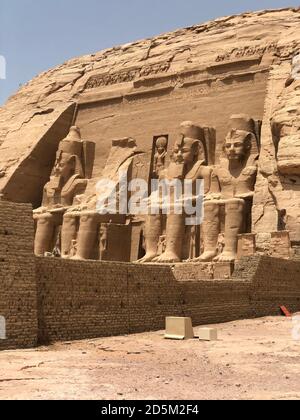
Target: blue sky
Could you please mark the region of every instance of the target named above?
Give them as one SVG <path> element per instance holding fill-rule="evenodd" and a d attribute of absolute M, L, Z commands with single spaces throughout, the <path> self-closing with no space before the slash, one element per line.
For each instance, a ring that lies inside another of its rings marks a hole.
<path fill-rule="evenodd" d="M 105 48 L 153 36 L 171 30 L 204 22 L 219 17 L 254 10 L 293 6 L 299 6 L 299 1 L 289 0 L 217 0 L 204 1 L 200 0 L 49 0 L 0 0 L 0 55 L 5 57 L 7 65 L 6 80 L 0 80 L 0 104 L 4 103 L 8 96 L 15 92 L 20 85 L 31 79 L 40 72 L 62 63 L 72 57 L 99 51 Z"/>

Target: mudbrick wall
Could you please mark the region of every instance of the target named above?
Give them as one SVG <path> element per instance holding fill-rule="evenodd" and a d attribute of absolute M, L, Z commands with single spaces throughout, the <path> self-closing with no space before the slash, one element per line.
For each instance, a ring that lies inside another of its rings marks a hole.
<path fill-rule="evenodd" d="M 62 260 L 53 258 L 35 258 L 33 254 L 33 226 L 31 205 L 12 204 L 0 201 L 0 316 L 6 319 L 6 340 L 0 340 L 0 349 L 6 349 L 22 347 L 34 347 L 37 343 L 44 344 L 54 341 L 80 339 L 114 335 L 120 335 L 160 329 L 164 328 L 165 316 L 191 316 L 195 325 L 223 322 L 243 318 L 248 318 L 279 314 L 279 305 L 284 305 L 294 312 L 300 310 L 300 262 L 266 257 L 245 258 L 237 266 L 232 278 L 228 280 L 203 279 L 203 272 L 195 265 L 183 264 L 177 267 L 152 265 L 138 265 L 122 263 Z"/>
<path fill-rule="evenodd" d="M 249 299 L 250 283 L 237 281 L 213 282 L 201 281 L 177 281 L 171 268 L 166 266 L 143 266 L 127 264 L 67 261 L 39 258 L 37 262 L 37 274 L 39 294 L 39 341 L 44 342 L 56 340 L 68 340 L 86 337 L 104 336 L 133 333 L 164 328 L 165 316 L 192 316 L 195 323 L 219 321 L 242 317 L 250 312 Z"/>
<path fill-rule="evenodd" d="M 195 325 L 223 322 L 237 319 L 279 314 L 279 306 L 284 305 L 294 312 L 300 310 L 300 262 L 276 259 L 268 257 L 245 258 L 237 267 L 232 280 L 188 280 L 188 273 L 184 281 L 181 270 L 180 281 L 176 276 L 176 271 L 172 267 L 152 265 L 144 266 L 120 263 L 106 263 L 38 258 L 36 263 L 37 267 L 39 327 L 39 343 L 45 343 L 58 340 L 70 340 L 124 334 L 163 329 L 166 316 L 191 316 Z"/>
<path fill-rule="evenodd" d="M 35 259 L 33 253 L 33 230 L 32 209 L 31 205 L 23 204 L 11 204 L 0 200 L 0 314 L 2 322 L 5 318 L 6 330 L 6 340 L 0 340 L 0 349 L 20 347 L 32 347 L 36 345 L 37 341 L 37 300 L 35 266 Z"/>

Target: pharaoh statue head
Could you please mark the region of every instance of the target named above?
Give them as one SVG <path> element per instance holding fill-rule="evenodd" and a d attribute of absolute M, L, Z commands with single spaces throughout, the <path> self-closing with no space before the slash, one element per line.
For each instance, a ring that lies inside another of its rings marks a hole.
<path fill-rule="evenodd" d="M 224 152 L 226 156 L 229 161 L 238 161 L 242 162 L 248 159 L 252 155 L 258 155 L 258 143 L 257 138 L 255 132 L 255 124 L 253 119 L 243 114 L 231 116 L 229 124 L 229 131 L 226 137 L 224 147 Z"/>
<path fill-rule="evenodd" d="M 175 143 L 173 150 L 172 156 L 172 160 L 177 164 L 194 165 L 199 159 L 204 158 L 205 160 L 205 154 L 203 145 L 204 137 L 202 128 L 188 121 L 184 122 L 180 125 L 180 134 L 179 138 Z"/>
<path fill-rule="evenodd" d="M 52 173 L 52 177 L 58 177 L 63 178 L 65 182 L 73 176 L 77 174 L 80 178 L 84 178 L 84 173 L 82 164 L 83 150 L 83 145 L 79 128 L 75 127 L 71 127 L 70 131 L 68 135 L 65 139 L 60 142 L 55 164 Z"/>

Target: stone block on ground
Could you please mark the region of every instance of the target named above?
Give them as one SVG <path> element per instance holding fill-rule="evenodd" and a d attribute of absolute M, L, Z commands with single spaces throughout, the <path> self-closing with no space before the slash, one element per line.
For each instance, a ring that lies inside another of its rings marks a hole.
<path fill-rule="evenodd" d="M 197 333 L 199 336 L 199 340 L 202 341 L 217 341 L 218 339 L 218 330 L 213 328 L 201 328 L 201 329 L 197 331 Z"/>
<path fill-rule="evenodd" d="M 191 318 L 183 317 L 167 317 L 166 320 L 166 332 L 165 337 L 166 339 L 181 340 L 187 339 L 191 339 L 195 338 Z"/>

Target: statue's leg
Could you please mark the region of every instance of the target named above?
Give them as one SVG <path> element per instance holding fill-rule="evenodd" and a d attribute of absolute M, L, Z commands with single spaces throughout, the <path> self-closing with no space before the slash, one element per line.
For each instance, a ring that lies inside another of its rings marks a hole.
<path fill-rule="evenodd" d="M 225 247 L 223 252 L 216 260 L 220 262 L 233 262 L 237 258 L 238 240 L 238 235 L 242 232 L 244 224 L 245 208 L 245 204 L 244 200 L 240 199 L 233 199 L 227 201 L 225 207 Z"/>
<path fill-rule="evenodd" d="M 145 263 L 150 262 L 157 256 L 158 245 L 162 227 L 161 226 L 161 220 L 162 216 L 160 215 L 148 215 L 146 219 L 145 228 L 145 235 L 146 255 L 137 262 L 141 263 Z"/>
<path fill-rule="evenodd" d="M 217 255 L 217 250 L 218 238 L 220 231 L 220 203 L 217 201 L 209 201 L 204 204 L 204 218 L 202 232 L 203 230 L 204 251 L 202 255 L 198 258 L 193 261 L 195 262 L 211 262 Z"/>
<path fill-rule="evenodd" d="M 70 256 L 70 252 L 72 245 L 72 241 L 76 239 L 77 233 L 77 216 L 74 214 L 70 213 L 66 213 L 64 216 L 61 234 L 61 254 L 62 258 L 69 258 Z"/>
<path fill-rule="evenodd" d="M 37 225 L 34 244 L 34 251 L 35 255 L 40 256 L 44 256 L 48 252 L 52 252 L 53 243 L 53 239 L 55 227 L 55 221 L 53 215 L 50 213 L 45 213 L 40 215 L 34 216 L 36 221 Z"/>
<path fill-rule="evenodd" d="M 182 254 L 183 242 L 185 234 L 185 216 L 182 214 L 169 214 L 167 220 L 166 248 L 165 252 L 159 257 L 154 260 L 155 262 L 164 263 L 174 263 L 182 261 Z"/>
<path fill-rule="evenodd" d="M 71 259 L 84 260 L 91 259 L 94 257 L 94 253 L 97 240 L 99 224 L 99 218 L 97 214 L 93 213 L 87 213 L 81 215 L 80 220 L 80 225 L 77 240 L 77 251 L 76 255 Z"/>

